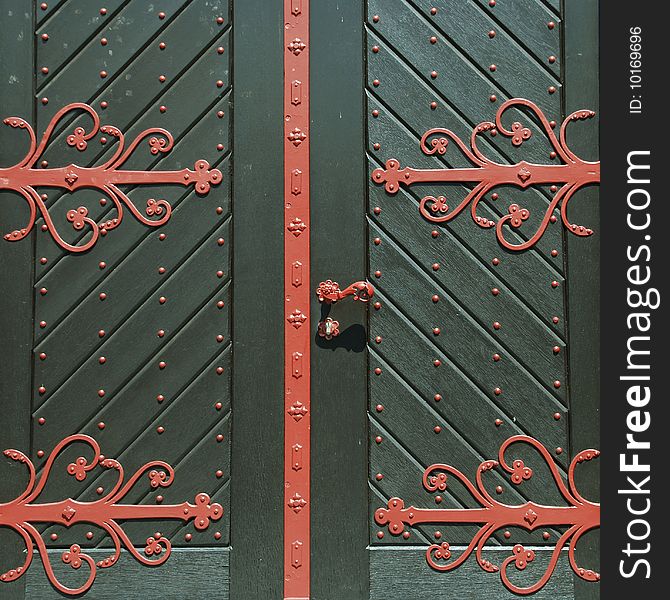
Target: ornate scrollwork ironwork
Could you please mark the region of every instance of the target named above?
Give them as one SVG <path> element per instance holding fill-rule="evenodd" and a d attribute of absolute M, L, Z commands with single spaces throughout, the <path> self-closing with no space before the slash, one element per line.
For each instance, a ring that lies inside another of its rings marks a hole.
<path fill-rule="evenodd" d="M 569 202 L 576 192 L 586 186 L 600 183 L 600 162 L 584 161 L 573 153 L 567 144 L 566 135 L 567 126 L 574 121 L 590 119 L 595 116 L 595 112 L 588 110 L 575 111 L 564 120 L 557 136 L 550 122 L 538 106 L 529 100 L 517 98 L 504 102 L 498 109 L 494 122 L 482 122 L 472 130 L 469 147 L 450 129 L 436 128 L 426 131 L 421 138 L 421 149 L 425 155 L 445 155 L 452 141 L 473 166 L 468 168 L 425 169 L 401 168 L 398 159 L 389 159 L 383 168 L 374 169 L 371 179 L 378 184 L 384 184 L 387 193 L 396 194 L 402 185 L 434 183 L 457 183 L 474 184 L 474 188 L 452 209 L 444 196 L 426 196 L 421 199 L 419 209 L 423 217 L 435 223 L 446 223 L 455 218 L 469 205 L 472 218 L 482 228 L 495 228 L 498 240 L 506 249 L 514 251 L 525 250 L 535 245 L 547 229 L 555 209 L 560 206 L 561 219 L 567 230 L 578 236 L 591 236 L 594 230 L 570 222 L 567 212 Z M 478 215 L 477 206 L 487 193 L 503 184 L 524 188 L 540 185 L 553 185 L 555 194 L 547 207 L 537 230 L 526 242 L 514 243 L 505 238 L 505 224 L 518 229 L 530 214 L 528 210 L 515 204 L 510 205 L 509 212 L 496 222 Z M 532 136 L 532 131 L 516 120 L 508 130 L 502 123 L 503 113 L 512 108 L 529 111 L 535 116 L 552 147 L 552 155 L 560 159 L 563 164 L 536 164 L 523 161 L 511 165 L 494 162 L 482 153 L 477 144 L 478 136 L 486 133 L 499 134 L 511 139 L 512 146 L 519 147 Z"/>
<path fill-rule="evenodd" d="M 66 436 L 51 452 L 38 480 L 33 462 L 22 452 L 12 449 L 5 450 L 4 455 L 13 460 L 25 464 L 29 472 L 29 480 L 24 492 L 10 503 L 0 503 L 0 527 L 10 528 L 23 539 L 26 547 L 26 557 L 23 564 L 0 575 L 0 582 L 12 582 L 23 576 L 30 566 L 36 545 L 49 582 L 60 592 L 70 595 L 78 595 L 87 591 L 93 585 L 97 570 L 113 566 L 119 559 L 122 546 L 143 565 L 152 566 L 163 564 L 171 554 L 171 542 L 159 533 L 147 538 L 143 556 L 134 546 L 118 521 L 143 520 L 147 519 L 193 521 L 196 529 L 203 530 L 223 516 L 223 507 L 217 503 L 212 503 L 208 494 L 198 493 L 193 504 L 186 502 L 176 505 L 134 505 L 120 503 L 144 474 L 147 478 L 152 489 L 169 487 L 174 477 L 174 469 L 164 461 L 152 461 L 139 468 L 124 485 L 124 469 L 117 460 L 104 457 L 97 442 L 85 434 Z M 87 580 L 77 588 L 70 588 L 60 582 L 54 572 L 45 543 L 35 523 L 57 524 L 67 527 L 84 522 L 94 524 L 109 535 L 114 545 L 113 554 L 97 562 L 76 543 L 61 554 L 61 561 L 77 570 L 85 563 L 89 569 Z M 96 466 L 117 472 L 117 480 L 109 492 L 96 501 L 82 502 L 69 498 L 58 502 L 42 503 L 36 502 L 44 488 L 56 459 L 63 450 L 75 442 L 85 443 L 94 453 L 90 463 L 83 455 L 68 465 L 67 472 L 81 483 Z"/>
<path fill-rule="evenodd" d="M 144 214 L 119 186 L 130 185 L 152 185 L 173 184 L 193 187 L 198 195 L 206 195 L 212 186 L 221 183 L 223 175 L 219 169 L 211 169 L 207 160 L 197 160 L 193 169 L 184 169 L 176 171 L 144 171 L 120 170 L 142 141 L 147 140 L 152 155 L 169 153 L 175 143 L 170 132 L 162 128 L 149 128 L 140 133 L 126 149 L 124 135 L 117 127 L 101 124 L 97 112 L 87 104 L 77 102 L 65 106 L 53 116 L 38 144 L 33 128 L 21 117 L 4 118 L 4 123 L 14 128 L 26 130 L 30 139 L 30 147 L 25 157 L 14 166 L 0 169 L 0 190 L 8 190 L 21 195 L 28 205 L 30 213 L 27 225 L 3 236 L 7 241 L 20 241 L 32 231 L 39 211 L 47 229 L 56 243 L 65 250 L 75 253 L 83 252 L 93 247 L 100 236 L 117 227 L 122 222 L 125 205 L 136 219 L 148 226 L 157 227 L 167 223 L 173 208 L 165 199 L 147 199 Z M 77 111 L 82 111 L 92 118 L 93 126 L 89 131 L 78 125 L 66 139 L 66 143 L 80 152 L 86 150 L 89 141 L 100 132 L 115 139 L 117 143 L 115 152 L 104 164 L 94 167 L 80 167 L 74 164 L 53 168 L 40 168 L 35 165 L 43 154 L 57 125 L 68 114 Z M 96 188 L 114 203 L 116 215 L 99 224 L 88 216 L 88 209 L 82 206 L 68 212 L 66 217 L 76 231 L 80 231 L 89 226 L 92 235 L 83 243 L 71 244 L 63 239 L 50 215 L 43 196 L 35 190 L 40 187 L 60 188 L 70 192 L 83 188 Z"/>
<path fill-rule="evenodd" d="M 465 562 L 474 551 L 478 563 L 483 570 L 490 573 L 498 572 L 505 587 L 519 595 L 533 594 L 546 585 L 555 570 L 562 549 L 567 543 L 569 564 L 577 576 L 587 581 L 599 581 L 600 575 L 596 572 L 578 565 L 575 558 L 575 548 L 580 538 L 589 531 L 600 527 L 600 504 L 585 500 L 576 488 L 574 474 L 577 465 L 600 456 L 599 450 L 584 450 L 575 456 L 569 466 L 566 485 L 549 451 L 536 439 L 518 434 L 506 440 L 499 450 L 498 461 L 488 460 L 481 463 L 477 470 L 475 484 L 456 468 L 446 464 L 432 464 L 423 473 L 423 487 L 430 492 L 444 492 L 447 488 L 448 478 L 452 477 L 466 488 L 481 508 L 449 509 L 422 509 L 411 506 L 406 508 L 403 500 L 395 497 L 389 500 L 386 508 L 379 508 L 375 513 L 375 520 L 379 526 L 387 526 L 390 533 L 395 536 L 401 535 L 407 525 L 412 526 L 427 523 L 482 525 L 462 554 L 452 559 L 452 552 L 448 541 L 431 545 L 426 552 L 427 563 L 435 570 L 444 572 L 454 570 Z M 518 505 L 506 505 L 495 500 L 484 487 L 482 475 L 500 465 L 509 475 L 511 482 L 517 486 L 533 477 L 533 471 L 520 458 L 509 463 L 505 457 L 506 450 L 513 444 L 521 442 L 532 446 L 542 456 L 561 495 L 566 500 L 567 506 L 544 506 L 529 502 Z M 555 544 L 549 563 L 544 573 L 536 583 L 527 587 L 521 587 L 513 583 L 508 576 L 508 567 L 513 563 L 518 570 L 524 570 L 535 558 L 535 553 L 518 544 L 513 547 L 513 553 L 499 567 L 482 556 L 485 544 L 496 531 L 508 527 L 518 527 L 531 531 L 548 526 L 564 526 L 568 527 Z"/>

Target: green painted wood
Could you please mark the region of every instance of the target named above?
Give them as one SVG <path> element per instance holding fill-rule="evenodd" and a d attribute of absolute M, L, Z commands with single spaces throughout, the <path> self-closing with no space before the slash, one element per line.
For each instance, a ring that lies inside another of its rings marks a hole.
<path fill-rule="evenodd" d="M 313 332 L 311 433 L 312 439 L 312 597 L 316 599 L 343 598 L 350 600 L 368 600 L 367 532 L 368 528 L 367 477 L 366 372 L 366 306 L 349 298 L 331 307 L 330 316 L 340 322 L 340 336 L 328 342 L 316 335 L 318 321 L 327 314 L 313 294 L 309 326 Z M 330 0 L 311 0 L 311 99 L 311 250 L 312 260 L 311 289 L 316 289 L 320 281 L 331 278 L 345 287 L 353 282 L 365 279 L 366 267 L 365 209 L 366 163 L 363 153 L 353 149 L 363 149 L 365 141 L 363 89 L 363 1 L 337 2 Z"/>
<path fill-rule="evenodd" d="M 201 549 L 197 550 L 175 549 L 167 562 L 162 567 L 153 569 L 141 565 L 124 551 L 119 561 L 113 568 L 99 570 L 94 586 L 84 597 L 88 600 L 117 600 L 121 597 L 134 600 L 158 595 L 165 600 L 182 600 L 186 594 L 191 597 L 215 600 L 228 600 L 230 596 L 230 550 L 224 549 L 217 551 Z M 31 599 L 50 600 L 62 599 L 64 596 L 57 593 L 48 582 L 43 572 L 38 568 L 33 568 L 27 575 L 27 584 L 26 597 Z M 74 581 L 81 581 L 83 574 L 67 567 L 67 572 L 61 567 L 57 573 Z M 98 560 L 106 556 L 108 551 L 96 550 L 90 553 Z M 50 552 L 52 563 L 57 564 L 60 552 Z M 119 580 L 123 580 L 123 588 L 119 586 Z"/>
<path fill-rule="evenodd" d="M 581 192 L 581 198 L 571 206 L 576 222 L 591 223 L 596 233 L 590 246 L 571 236 L 567 239 L 568 285 L 568 313 L 570 324 L 570 374 L 572 401 L 571 446 L 574 452 L 586 448 L 600 448 L 600 358 L 599 345 L 601 321 L 600 312 L 600 241 L 598 235 L 600 219 L 599 188 L 589 188 Z M 581 1 L 567 0 L 565 4 L 566 67 L 566 113 L 587 105 L 597 111 L 599 104 L 598 78 L 592 75 L 598 72 L 599 60 L 598 5 L 597 0 Z M 598 120 L 586 127 L 577 129 L 569 137 L 572 148 L 581 155 L 594 160 L 598 155 Z M 600 571 L 600 534 L 592 534 L 583 539 L 577 549 L 577 562 Z M 577 476 L 578 488 L 586 498 L 598 500 L 600 496 L 600 472 L 598 464 L 588 464 Z M 597 600 L 600 596 L 600 585 L 590 585 L 575 576 L 575 597 L 581 600 Z"/>
<path fill-rule="evenodd" d="M 283 175 L 283 3 L 260 0 L 235 2 L 235 21 L 247 25 L 234 28 L 235 125 L 234 150 L 234 236 L 236 243 L 233 259 L 235 272 L 233 325 L 234 337 L 232 493 L 231 504 L 232 539 L 231 596 L 237 600 L 281 600 L 283 596 L 283 392 L 284 353 L 282 331 L 284 321 L 283 278 L 284 261 L 283 252 L 284 212 L 282 199 Z"/>
<path fill-rule="evenodd" d="M 449 573 L 436 573 L 426 564 L 424 548 L 375 548 L 370 551 L 371 573 L 371 600 L 387 600 L 391 598 L 401 598 L 405 600 L 441 600 L 446 597 L 462 600 L 516 600 L 518 596 L 507 591 L 503 586 L 497 573 L 486 573 L 477 564 L 473 557 L 456 570 Z M 540 600 L 571 600 L 573 596 L 571 573 L 567 565 L 567 557 L 562 557 L 554 575 L 545 588 L 530 597 Z M 544 569 L 540 565 L 548 563 L 548 551 L 535 547 L 536 561 L 525 572 L 520 574 L 512 567 L 510 575 L 514 582 L 528 585 L 534 581 Z M 488 549 L 484 557 L 499 563 L 511 554 L 511 548 L 505 549 Z"/>
<path fill-rule="evenodd" d="M 32 277 L 34 258 L 34 247 L 32 236 L 20 244 L 10 244 L 0 238 L 0 285 L 3 291 L 0 302 L 0 450 L 7 448 L 30 448 L 30 404 L 32 377 L 30 352 L 32 341 Z M 0 6 L 0 21 L 2 25 L 0 36 L 0 105 L 3 118 L 11 115 L 31 117 L 33 46 L 32 40 L 33 16 L 22 0 L 9 0 Z M 0 191 L 0 231 L 3 235 L 21 226 L 27 221 L 29 214 L 24 201 L 16 194 Z M 25 476 L 24 466 L 0 456 L 0 502 L 9 501 L 23 491 Z M 28 149 L 27 139 L 17 130 L 2 125 L 0 129 L 0 165 L 5 167 L 20 162 Z M 22 543 L 16 534 L 0 527 L 0 573 L 22 564 Z M 23 600 L 25 581 L 20 580 L 9 584 L 3 584 L 0 595 L 7 600 Z"/>

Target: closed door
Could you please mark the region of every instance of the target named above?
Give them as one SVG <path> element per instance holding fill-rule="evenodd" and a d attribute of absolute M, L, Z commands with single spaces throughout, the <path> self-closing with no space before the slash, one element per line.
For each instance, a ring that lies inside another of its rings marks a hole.
<path fill-rule="evenodd" d="M 0 392 L 2 479 L 0 503 L 0 596 L 11 598 L 139 598 L 157 591 L 165 597 L 362 599 L 491 598 L 597 598 L 598 448 L 598 290 L 597 3 L 516 0 L 193 2 L 65 2 L 6 3 L 0 28 L 0 98 L 7 125 L 0 133 L 0 274 L 2 278 Z"/>

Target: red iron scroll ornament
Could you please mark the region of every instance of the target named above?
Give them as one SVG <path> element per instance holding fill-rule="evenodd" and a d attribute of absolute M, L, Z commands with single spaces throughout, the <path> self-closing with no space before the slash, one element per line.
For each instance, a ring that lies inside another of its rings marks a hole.
<path fill-rule="evenodd" d="M 167 222 L 171 216 L 172 206 L 164 199 L 148 199 L 145 208 L 146 217 L 119 186 L 150 184 L 154 185 L 175 184 L 194 187 L 198 195 L 206 195 L 212 185 L 218 185 L 222 180 L 222 173 L 217 169 L 211 169 L 208 162 L 202 159 L 195 162 L 194 170 L 184 169 L 177 171 L 142 171 L 120 170 L 141 142 L 147 139 L 151 155 L 165 154 L 173 148 L 174 140 L 170 132 L 161 128 L 150 128 L 140 133 L 126 149 L 124 135 L 118 128 L 110 125 L 100 126 L 100 118 L 93 108 L 83 103 L 72 103 L 59 110 L 51 120 L 38 144 L 33 128 L 23 119 L 14 116 L 3 120 L 10 127 L 27 130 L 30 140 L 30 148 L 23 160 L 12 167 L 0 169 L 0 190 L 9 190 L 21 195 L 28 204 L 30 215 L 27 225 L 4 236 L 7 241 L 17 241 L 26 237 L 34 227 L 38 211 L 55 242 L 69 252 L 83 252 L 94 246 L 100 236 L 117 227 L 122 222 L 125 205 L 137 220 L 148 226 L 157 227 Z M 58 123 L 68 114 L 80 110 L 91 116 L 94 125 L 89 132 L 78 125 L 66 139 L 67 144 L 82 152 L 87 148 L 88 142 L 100 132 L 118 140 L 114 154 L 102 165 L 95 167 L 82 167 L 72 164 L 63 167 L 49 168 L 36 168 L 36 163 L 42 156 Z M 68 211 L 66 218 L 78 232 L 89 226 L 92 234 L 84 243 L 73 245 L 65 241 L 58 231 L 48 211 L 44 197 L 35 190 L 40 187 L 60 188 L 70 192 L 83 188 L 95 188 L 111 199 L 117 215 L 97 225 L 88 215 L 88 209 L 84 206 Z"/>
<path fill-rule="evenodd" d="M 139 468 L 124 485 L 124 470 L 119 461 L 101 456 L 99 444 L 87 435 L 79 434 L 70 436 L 61 441 L 50 454 L 38 482 L 34 465 L 27 456 L 17 450 L 9 449 L 4 451 L 5 456 L 26 465 L 29 472 L 29 482 L 24 492 L 13 501 L 0 505 L 0 527 L 10 528 L 22 537 L 26 546 L 26 557 L 23 565 L 0 574 L 0 582 L 9 582 L 19 579 L 27 570 L 31 563 L 36 545 L 48 579 L 55 588 L 64 594 L 77 595 L 86 592 L 93 584 L 98 569 L 112 567 L 119 559 L 122 545 L 137 560 L 144 565 L 151 566 L 161 565 L 170 557 L 171 542 L 159 534 L 147 538 L 143 556 L 135 547 L 119 523 L 123 521 L 147 519 L 193 521 L 197 530 L 205 530 L 211 521 L 219 520 L 224 513 L 221 504 L 210 502 L 210 497 L 204 493 L 196 494 L 195 505 L 187 502 L 177 505 L 132 505 L 120 503 L 145 473 L 151 488 L 168 487 L 174 478 L 174 468 L 162 461 L 153 461 Z M 58 581 L 51 564 L 46 546 L 35 523 L 59 524 L 66 527 L 83 522 L 94 524 L 104 530 L 110 537 L 114 545 L 114 553 L 97 563 L 76 544 L 61 554 L 61 561 L 78 570 L 85 562 L 89 569 L 86 581 L 79 588 L 68 588 Z M 90 463 L 83 455 L 67 466 L 68 473 L 78 481 L 84 481 L 88 473 L 97 466 L 115 470 L 118 476 L 116 483 L 106 495 L 93 502 L 81 502 L 69 498 L 59 502 L 35 503 L 44 488 L 55 460 L 63 450 L 74 442 L 82 442 L 90 447 L 95 455 Z"/>
<path fill-rule="evenodd" d="M 449 476 L 453 477 L 467 489 L 482 508 L 452 509 L 418 509 L 412 506 L 406 509 L 402 498 L 391 498 L 386 508 L 379 508 L 375 513 L 375 521 L 381 526 L 388 525 L 389 532 L 396 536 L 402 533 L 406 524 L 412 526 L 424 523 L 477 524 L 482 526 L 465 550 L 453 560 L 449 543 L 433 544 L 427 549 L 426 560 L 433 569 L 445 572 L 455 569 L 465 562 L 474 550 L 478 564 L 483 570 L 490 573 L 498 572 L 505 587 L 519 595 L 533 594 L 545 586 L 555 570 L 562 549 L 569 542 L 568 559 L 575 574 L 586 581 L 599 581 L 600 575 L 592 570 L 581 567 L 576 563 L 575 548 L 580 538 L 589 531 L 600 527 L 600 505 L 584 499 L 576 489 L 573 473 L 577 464 L 597 458 L 601 453 L 596 450 L 584 450 L 575 456 L 568 469 L 568 485 L 566 486 L 551 455 L 541 443 L 531 437 L 519 435 L 507 439 L 500 448 L 498 462 L 491 460 L 481 462 L 476 474 L 476 486 L 456 468 L 445 464 L 433 464 L 424 471 L 423 484 L 428 492 L 446 491 Z M 529 502 L 514 506 L 503 504 L 493 499 L 484 486 L 481 476 L 499 465 L 508 473 L 513 484 L 518 485 L 532 477 L 534 471 L 518 459 L 509 464 L 504 456 L 509 446 L 518 442 L 526 443 L 536 449 L 546 462 L 560 492 L 568 506 L 544 506 Z M 545 572 L 535 584 L 528 587 L 519 587 L 510 580 L 507 571 L 511 563 L 519 570 L 523 570 L 535 559 L 535 553 L 519 544 L 514 546 L 512 555 L 504 560 L 500 567 L 483 558 L 482 552 L 487 541 L 497 531 L 506 527 L 518 527 L 531 531 L 550 526 L 564 526 L 569 527 L 557 541 Z"/>
<path fill-rule="evenodd" d="M 401 185 L 433 183 L 463 183 L 475 186 L 457 206 L 450 210 L 446 197 L 425 196 L 420 203 L 419 210 L 426 219 L 438 223 L 445 223 L 455 218 L 469 205 L 475 223 L 484 228 L 495 227 L 499 242 L 506 248 L 514 251 L 525 250 L 535 245 L 542 236 L 552 219 L 554 210 L 560 206 L 561 218 L 567 230 L 578 236 L 591 236 L 593 231 L 583 226 L 570 223 L 567 214 L 568 203 L 575 193 L 583 187 L 600 182 L 600 162 L 587 162 L 576 156 L 569 148 L 566 139 L 566 130 L 569 123 L 594 117 L 595 111 L 581 110 L 572 113 L 562 123 L 558 137 L 544 114 L 539 107 L 529 100 L 517 98 L 504 102 L 497 111 L 495 122 L 483 122 L 473 129 L 470 140 L 470 148 L 451 130 L 439 128 L 430 129 L 421 137 L 421 149 L 425 155 L 446 155 L 451 140 L 474 166 L 470 168 L 425 169 L 401 168 L 398 159 L 387 160 L 385 169 L 379 168 L 373 171 L 372 178 L 375 183 L 384 184 L 387 193 L 396 194 Z M 552 157 L 560 158 L 562 164 L 536 164 L 523 161 L 510 165 L 491 161 L 477 147 L 477 136 L 488 132 L 495 136 L 498 132 L 509 138 L 514 146 L 519 147 L 532 136 L 531 129 L 515 121 L 509 130 L 502 123 L 502 116 L 510 108 L 530 111 L 538 120 L 552 147 Z M 532 186 L 555 185 L 555 194 L 548 206 L 537 230 L 526 242 L 510 243 L 505 237 L 505 224 L 517 229 L 530 217 L 530 210 L 511 203 L 508 213 L 496 222 L 477 215 L 477 206 L 487 193 L 503 184 L 525 189 Z"/>

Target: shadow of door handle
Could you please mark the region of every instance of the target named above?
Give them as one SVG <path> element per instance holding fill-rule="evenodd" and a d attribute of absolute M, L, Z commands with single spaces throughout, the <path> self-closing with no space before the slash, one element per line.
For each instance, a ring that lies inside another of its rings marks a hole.
<path fill-rule="evenodd" d="M 366 303 L 374 296 L 374 289 L 372 285 L 365 281 L 357 281 L 342 290 L 337 282 L 329 279 L 320 283 L 316 291 L 319 302 L 329 305 L 349 296 L 353 296 L 354 301 L 360 300 L 362 302 Z M 328 340 L 339 335 L 339 322 L 329 317 L 318 323 L 318 335 Z"/>

